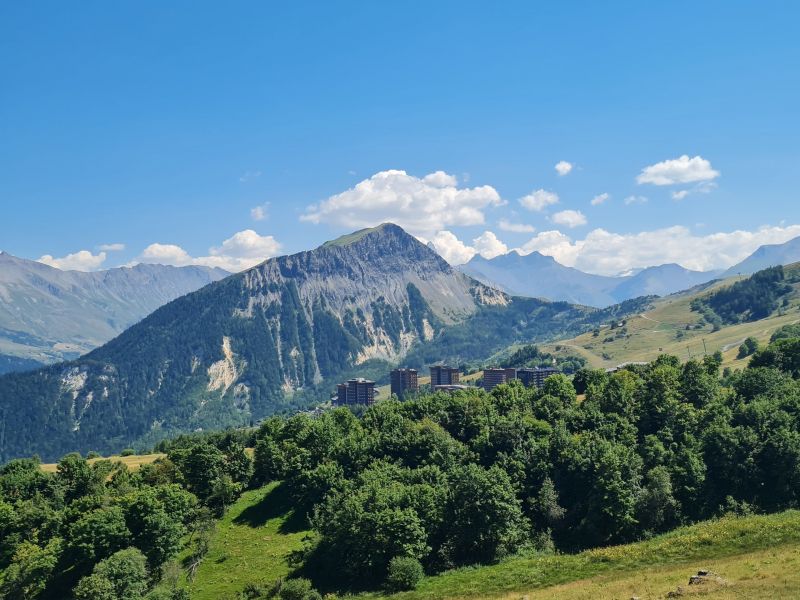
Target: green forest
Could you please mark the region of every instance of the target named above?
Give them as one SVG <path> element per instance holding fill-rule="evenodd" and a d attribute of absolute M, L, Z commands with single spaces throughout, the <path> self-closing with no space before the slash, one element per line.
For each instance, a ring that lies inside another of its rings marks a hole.
<path fill-rule="evenodd" d="M 719 355 L 683 364 L 667 354 L 650 363 L 609 373 L 583 369 L 573 379 L 555 374 L 538 390 L 513 382 L 493 390 L 425 395 L 413 402 L 381 401 L 358 416 L 343 407 L 317 416 L 272 417 L 254 429 L 182 436 L 158 445 L 167 456 L 134 472 L 104 459 L 91 463 L 75 453 L 62 458 L 54 474 L 43 473 L 36 458 L 10 461 L 0 470 L 0 597 L 10 599 L 62 598 L 124 600 L 189 598 L 186 584 L 203 560 L 215 522 L 245 489 L 277 484 L 312 533 L 292 561 L 294 573 L 284 581 L 242 581 L 239 598 L 318 598 L 322 595 L 415 588 L 421 578 L 465 565 L 493 563 L 521 553 L 567 553 L 648 538 L 676 527 L 726 514 L 768 513 L 798 507 L 800 488 L 800 337 L 781 337 L 752 356 L 749 368 L 721 376 Z"/>

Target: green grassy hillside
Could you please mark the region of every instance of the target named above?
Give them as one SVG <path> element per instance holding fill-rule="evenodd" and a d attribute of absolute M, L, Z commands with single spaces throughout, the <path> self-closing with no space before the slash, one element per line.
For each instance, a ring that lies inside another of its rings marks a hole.
<path fill-rule="evenodd" d="M 762 346 L 768 343 L 770 336 L 782 326 L 800 322 L 800 296 L 797 291 L 798 285 L 794 283 L 795 291 L 789 298 L 789 305 L 774 312 L 768 317 L 754 321 L 722 326 L 717 332 L 710 324 L 701 324 L 701 314 L 691 309 L 692 301 L 743 278 L 737 277 L 659 299 L 653 302 L 649 309 L 626 319 L 624 324 L 613 329 L 608 325 L 601 327 L 598 334 L 588 332 L 573 338 L 539 346 L 545 351 L 557 354 L 577 354 L 587 359 L 589 365 L 596 368 L 609 367 L 628 361 L 649 361 L 664 353 L 675 355 L 684 360 L 720 351 L 724 358 L 723 366 L 744 368 L 748 359 L 737 359 L 738 346 L 748 337 L 755 337 Z M 800 265 L 787 266 L 787 274 L 796 272 Z"/>
<path fill-rule="evenodd" d="M 307 533 L 304 520 L 298 518 L 292 510 L 284 491 L 274 483 L 263 488 L 245 492 L 217 524 L 208 553 L 198 570 L 194 581 L 186 583 L 192 598 L 199 600 L 215 600 L 240 591 L 246 583 L 264 581 L 271 582 L 290 573 L 288 558 L 291 553 L 301 548 L 303 539 Z"/>
<path fill-rule="evenodd" d="M 686 587 L 687 580 L 698 568 L 710 569 L 727 580 L 731 589 L 740 586 L 749 593 L 732 597 L 787 598 L 800 596 L 800 576 L 798 572 L 800 541 L 800 511 L 789 511 L 774 515 L 738 518 L 730 517 L 686 527 L 644 542 L 587 551 L 574 555 L 535 556 L 511 559 L 496 565 L 461 569 L 424 579 L 416 591 L 390 596 L 404 600 L 479 598 L 629 598 L 634 595 L 643 598 L 662 598 L 679 585 Z M 758 583 L 764 563 L 772 564 L 769 586 L 753 585 Z M 754 588 L 763 595 L 750 595 Z"/>
<path fill-rule="evenodd" d="M 495 565 L 459 569 L 423 579 L 417 590 L 396 594 L 371 593 L 355 596 L 365 600 L 385 597 L 407 600 L 501 598 L 563 598 L 567 599 L 664 598 L 668 592 L 682 586 L 687 594 L 701 593 L 703 598 L 788 598 L 800 596 L 800 510 L 764 516 L 728 517 L 683 528 L 642 542 L 587 551 L 572 555 L 535 555 L 515 557 Z M 186 584 L 194 600 L 232 598 L 248 583 L 268 583 L 290 574 L 289 555 L 302 547 L 302 539 L 307 533 L 292 511 L 280 487 L 274 484 L 244 494 L 217 525 L 210 550 L 194 581 Z M 699 568 L 709 569 L 726 580 L 724 585 L 713 584 L 690 591 L 686 585 L 689 576 Z"/>

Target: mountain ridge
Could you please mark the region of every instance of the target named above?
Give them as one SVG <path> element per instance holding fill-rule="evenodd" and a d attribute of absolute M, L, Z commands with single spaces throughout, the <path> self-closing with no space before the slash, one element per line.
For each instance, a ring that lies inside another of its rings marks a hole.
<path fill-rule="evenodd" d="M 781 244 L 767 244 L 761 246 L 745 259 L 725 271 L 724 276 L 745 275 L 753 274 L 757 271 L 773 266 L 790 264 L 800 261 L 800 235 Z"/>
<path fill-rule="evenodd" d="M 692 271 L 674 263 L 648 267 L 626 276 L 609 276 L 586 273 L 578 269 L 560 264 L 552 257 L 536 252 L 524 255 L 514 251 L 489 259 L 477 255 L 459 269 L 487 285 L 493 285 L 509 293 L 533 297 L 543 297 L 555 301 L 565 301 L 597 307 L 606 307 L 633 298 L 650 295 L 664 296 L 715 279 L 720 271 L 699 272 Z"/>
<path fill-rule="evenodd" d="M 436 253 L 396 225 L 387 224 L 350 237 L 348 242 L 270 259 L 246 271 L 222 279 L 164 305 L 114 339 L 76 360 L 29 372 L 0 376 L 0 460 L 36 453 L 48 459 L 73 450 L 111 452 L 133 445 L 141 448 L 179 432 L 247 425 L 271 414 L 302 408 L 329 396 L 334 383 L 356 374 L 387 375 L 389 366 L 402 360 L 420 368 L 438 359 L 454 362 L 481 360 L 513 342 L 551 339 L 557 335 L 572 335 L 645 308 L 647 297 L 603 310 L 529 298 L 516 298 L 483 284 L 453 268 Z"/>
<path fill-rule="evenodd" d="M 147 264 L 89 272 L 62 270 L 1 251 L 0 257 L 0 354 L 6 361 L 50 363 L 76 357 L 108 341 L 163 304 L 230 274 L 220 269 L 198 266 L 181 267 Z"/>

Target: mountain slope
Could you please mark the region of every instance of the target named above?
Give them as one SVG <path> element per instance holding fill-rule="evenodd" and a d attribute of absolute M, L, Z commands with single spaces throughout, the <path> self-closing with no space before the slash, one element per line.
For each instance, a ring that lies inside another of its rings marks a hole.
<path fill-rule="evenodd" d="M 576 353 L 585 358 L 591 368 L 611 367 L 628 361 L 651 361 L 664 352 L 685 359 L 722 351 L 725 366 L 740 368 L 746 366 L 749 358 L 738 358 L 738 347 L 748 337 L 755 337 L 761 345 L 766 345 L 773 333 L 782 327 L 800 322 L 800 263 L 784 267 L 794 290 L 786 296 L 787 303 L 764 318 L 730 325 L 722 322 L 715 326 L 702 314 L 692 309 L 692 305 L 723 289 L 729 289 L 734 282 L 741 281 L 739 277 L 715 281 L 677 294 L 655 300 L 647 310 L 627 318 L 624 324 L 613 328 L 606 325 L 599 327 L 596 335 L 591 332 L 557 342 L 561 353 Z M 545 344 L 541 349 L 558 354 L 555 345 Z"/>
<path fill-rule="evenodd" d="M 719 271 L 702 272 L 689 270 L 675 263 L 671 263 L 646 268 L 631 276 L 617 279 L 623 279 L 613 288 L 612 295 L 618 301 L 645 295 L 665 296 L 676 292 L 685 290 L 710 281 L 718 277 Z"/>
<path fill-rule="evenodd" d="M 179 267 L 143 264 L 130 268 L 125 267 L 96 272 L 64 271 L 36 262 L 15 257 L 6 253 L 0 253 L 0 355 L 10 371 L 17 366 L 30 367 L 32 361 L 47 363 L 76 357 L 103 344 L 163 304 L 227 276 L 227 271 L 198 266 Z"/>
<path fill-rule="evenodd" d="M 420 367 L 435 360 L 460 361 L 486 357 L 516 341 L 541 341 L 557 335 L 574 335 L 613 318 L 643 310 L 649 299 L 642 299 L 601 310 L 528 298 L 512 298 L 455 270 L 437 254 L 395 225 L 388 224 L 344 237 L 307 252 L 271 259 L 249 270 L 214 283 L 163 306 L 107 344 L 77 360 L 31 372 L 0 376 L 0 460 L 37 453 L 47 460 L 73 450 L 113 452 L 130 445 L 150 443 L 174 432 L 245 425 L 275 412 L 300 407 L 329 395 L 339 376 L 388 371 L 388 363 L 403 360 Z"/>
<path fill-rule="evenodd" d="M 488 285 L 494 285 L 511 294 L 577 303 L 593 306 L 606 306 L 617 302 L 610 292 L 616 285 L 618 278 L 588 274 L 574 268 L 562 265 L 549 256 L 534 252 L 524 256 L 514 251 L 488 260 L 478 254 L 460 269 L 464 272 Z"/>
<path fill-rule="evenodd" d="M 560 264 L 551 257 L 535 252 L 523 256 L 513 251 L 491 259 L 486 259 L 478 255 L 461 267 L 462 271 L 488 285 L 492 285 L 512 294 L 546 298 L 556 301 L 564 301 L 602 307 L 641 296 L 655 295 L 664 296 L 715 279 L 719 272 L 701 272 L 688 270 L 676 264 L 668 264 L 646 268 L 632 275 L 613 277 L 590 274 Z"/>
<path fill-rule="evenodd" d="M 742 275 L 751 274 L 771 266 L 781 265 L 785 265 L 800 261 L 800 236 L 781 244 L 765 245 L 761 246 L 747 258 L 741 262 L 733 266 L 725 272 L 724 276 L 728 277 L 741 274 Z"/>
<path fill-rule="evenodd" d="M 32 453 L 54 457 L 72 448 L 110 450 L 148 435 L 158 437 L 166 430 L 243 424 L 286 406 L 294 393 L 370 359 L 398 360 L 418 341 L 432 339 L 444 326 L 460 322 L 484 305 L 508 305 L 510 298 L 455 271 L 435 253 L 395 225 L 385 225 L 310 251 L 271 259 L 254 268 L 212 284 L 165 305 L 105 345 L 78 360 L 23 374 L 13 374 L 0 378 L 0 459 Z"/>

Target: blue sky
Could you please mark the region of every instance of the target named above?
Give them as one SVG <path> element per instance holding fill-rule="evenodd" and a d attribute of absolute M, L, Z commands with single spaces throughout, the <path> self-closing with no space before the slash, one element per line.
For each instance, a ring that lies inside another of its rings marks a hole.
<path fill-rule="evenodd" d="M 796 37 L 800 8 L 796 2 L 514 3 L 426 2 L 245 3 L 161 2 L 3 3 L 0 7 L 0 248 L 16 255 L 89 270 L 137 261 L 196 262 L 241 268 L 271 254 L 300 251 L 365 224 L 391 219 L 434 244 L 451 262 L 461 262 L 478 250 L 488 256 L 511 249 L 538 250 L 586 270 L 611 273 L 672 260 L 693 268 L 725 267 L 759 245 L 800 235 L 797 189 L 800 178 L 800 45 Z M 558 196 L 558 203 L 541 206 L 541 191 Z M 554 166 L 562 160 L 573 168 L 561 176 Z M 592 206 L 591 200 L 603 193 L 610 199 Z"/>

